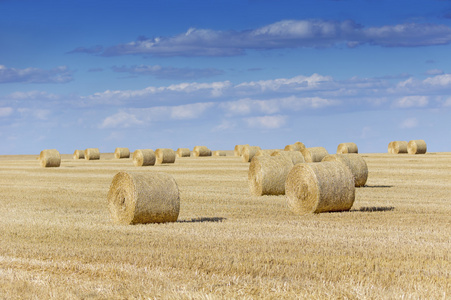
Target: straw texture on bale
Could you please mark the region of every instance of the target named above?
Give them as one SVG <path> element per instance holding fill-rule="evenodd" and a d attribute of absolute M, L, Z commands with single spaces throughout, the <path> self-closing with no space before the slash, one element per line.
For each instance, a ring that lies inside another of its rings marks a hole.
<path fill-rule="evenodd" d="M 361 187 L 365 185 L 368 177 L 368 168 L 366 162 L 363 157 L 357 154 L 335 154 L 333 155 L 329 155 L 325 157 L 322 161 L 338 161 L 342 163 L 348 167 L 353 175 L 355 183 L 355 187 Z"/>
<path fill-rule="evenodd" d="M 257 152 L 259 150 L 261 150 L 262 149 L 258 146 L 253 146 L 245 145 L 242 150 L 242 161 L 245 162 L 250 162 Z"/>
<path fill-rule="evenodd" d="M 301 142 L 296 142 L 296 143 L 289 145 L 285 146 L 284 150 L 287 151 L 301 151 L 301 150 L 306 148 L 304 144 Z"/>
<path fill-rule="evenodd" d="M 321 162 L 322 159 L 329 154 L 327 150 L 323 147 L 313 147 L 309 148 L 306 148 L 302 150 L 301 151 L 302 155 L 304 156 L 305 162 L 309 163 L 312 162 Z"/>
<path fill-rule="evenodd" d="M 305 163 L 305 160 L 301 152 L 299 151 L 276 151 L 271 154 L 271 156 L 282 156 L 286 157 L 290 159 L 294 165 L 300 163 Z"/>
<path fill-rule="evenodd" d="M 60 167 L 61 163 L 61 157 L 59 151 L 55 149 L 47 149 L 41 151 L 39 157 L 41 167 L 47 168 L 48 167 Z"/>
<path fill-rule="evenodd" d="M 328 162 L 296 164 L 288 174 L 285 187 L 286 199 L 288 206 L 295 214 L 318 213 L 324 212 L 345 211 L 350 210 L 355 200 L 355 190 L 354 179 L 350 170 L 344 164 L 337 161 L 326 161 Z"/>
<path fill-rule="evenodd" d="M 234 156 L 240 156 L 242 155 L 242 151 L 243 147 L 247 145 L 248 147 L 249 145 L 247 144 L 245 145 L 236 145 L 234 149 Z"/>
<path fill-rule="evenodd" d="M 221 151 L 217 150 L 213 152 L 213 156 L 226 156 L 226 152 L 225 151 Z"/>
<path fill-rule="evenodd" d="M 157 164 L 174 163 L 176 159 L 176 155 L 174 150 L 167 148 L 159 148 L 155 150 L 156 161 L 156 165 Z"/>
<path fill-rule="evenodd" d="M 125 158 L 129 158 L 130 156 L 130 152 L 128 148 L 119 148 L 119 147 L 115 149 L 114 156 L 117 159 Z"/>
<path fill-rule="evenodd" d="M 132 155 L 134 165 L 137 166 L 149 166 L 154 165 L 156 161 L 156 157 L 155 152 L 151 149 L 138 149 L 133 152 L 133 157 Z"/>
<path fill-rule="evenodd" d="M 193 150 L 193 156 L 195 157 L 206 156 L 210 156 L 212 155 L 212 151 L 208 148 L 205 146 L 195 146 Z"/>
<path fill-rule="evenodd" d="M 176 222 L 178 217 L 180 208 L 180 203 L 179 190 L 176 182 L 172 176 L 166 173 L 152 172 L 127 172 L 123 171 L 116 174 L 113 179 L 107 196 L 110 215 L 113 222 L 117 224 L 161 223 L 166 222 Z"/>
<path fill-rule="evenodd" d="M 352 142 L 349 143 L 340 143 L 337 147 L 337 154 L 358 153 L 358 148 L 356 144 Z"/>
<path fill-rule="evenodd" d="M 84 150 L 75 150 L 73 155 L 73 159 L 84 159 Z"/>
<path fill-rule="evenodd" d="M 252 160 L 249 166 L 248 177 L 248 181 L 251 194 L 259 196 L 264 195 L 281 195 L 285 194 L 285 183 L 287 176 L 293 165 L 292 161 L 286 157 L 282 156 L 272 157 L 274 156 L 255 156 Z"/>
<path fill-rule="evenodd" d="M 407 141 L 393 141 L 389 143 L 388 148 L 388 153 L 393 154 L 407 153 Z"/>
<path fill-rule="evenodd" d="M 262 150 L 258 150 L 254 156 L 254 157 L 263 156 L 270 156 L 275 152 L 279 152 L 279 150 L 275 149 L 260 149 Z"/>
<path fill-rule="evenodd" d="M 178 148 L 176 152 L 176 156 L 179 157 L 189 157 L 191 152 L 189 148 Z"/>
<path fill-rule="evenodd" d="M 100 153 L 98 148 L 87 148 L 84 153 L 84 156 L 86 160 L 99 160 L 100 158 Z"/>
<path fill-rule="evenodd" d="M 407 150 L 409 154 L 425 154 L 427 151 L 427 146 L 425 141 L 423 140 L 410 140 L 407 146 Z"/>

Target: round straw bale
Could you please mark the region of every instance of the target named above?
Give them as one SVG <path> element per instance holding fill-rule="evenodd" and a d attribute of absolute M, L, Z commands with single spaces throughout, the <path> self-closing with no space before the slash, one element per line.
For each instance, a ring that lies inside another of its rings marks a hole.
<path fill-rule="evenodd" d="M 358 148 L 356 144 L 352 142 L 348 143 L 340 143 L 337 148 L 337 154 L 355 153 L 358 153 Z"/>
<path fill-rule="evenodd" d="M 213 156 L 226 156 L 226 152 L 225 151 L 221 151 L 217 150 L 218 151 L 213 151 Z"/>
<path fill-rule="evenodd" d="M 84 156 L 86 160 L 99 160 L 100 158 L 100 153 L 98 148 L 87 148 L 84 153 Z"/>
<path fill-rule="evenodd" d="M 296 164 L 288 174 L 285 186 L 286 200 L 289 207 L 294 213 L 299 214 L 329 212 L 350 210 L 355 200 L 355 190 L 354 179 L 350 170 L 344 164 L 337 161 L 326 161 L 328 162 Z"/>
<path fill-rule="evenodd" d="M 84 159 L 84 150 L 75 150 L 73 155 L 73 159 Z"/>
<path fill-rule="evenodd" d="M 338 161 L 346 165 L 350 170 L 353 175 L 355 182 L 355 187 L 360 187 L 364 186 L 367 180 L 368 176 L 368 168 L 366 163 L 363 157 L 357 154 L 335 154 L 333 155 L 329 155 L 323 158 L 322 162 L 329 161 Z"/>
<path fill-rule="evenodd" d="M 139 149 L 134 151 L 133 156 L 133 162 L 135 166 L 147 166 L 154 165 L 156 161 L 156 157 L 155 152 L 151 149 Z"/>
<path fill-rule="evenodd" d="M 309 147 L 311 148 L 306 148 L 302 150 L 301 151 L 302 155 L 304 156 L 305 162 L 309 163 L 312 162 L 321 162 L 322 159 L 327 155 L 328 155 L 328 151 L 323 147 Z"/>
<path fill-rule="evenodd" d="M 271 156 L 282 156 L 286 157 L 290 159 L 294 165 L 300 163 L 305 163 L 305 160 L 301 152 L 299 151 L 276 151 L 272 153 Z"/>
<path fill-rule="evenodd" d="M 166 222 L 176 222 L 178 217 L 180 208 L 180 203 L 179 190 L 176 182 L 172 176 L 166 173 L 152 172 L 127 172 L 123 171 L 116 174 L 113 179 L 107 196 L 110 215 L 114 223 L 119 224 L 159 223 Z"/>
<path fill-rule="evenodd" d="M 193 150 L 193 155 L 194 157 L 205 156 L 210 156 L 212 155 L 212 151 L 208 148 L 205 146 L 195 146 Z"/>
<path fill-rule="evenodd" d="M 173 163 L 174 163 L 176 159 L 176 155 L 174 150 L 167 148 L 157 148 L 155 152 L 156 160 L 156 164 Z"/>
<path fill-rule="evenodd" d="M 248 179 L 249 187 L 252 195 L 281 195 L 285 194 L 285 183 L 287 176 L 293 165 L 292 161 L 288 158 L 283 156 L 279 156 L 275 157 L 271 156 L 254 156 L 249 166 Z"/>
<path fill-rule="evenodd" d="M 244 146 L 245 146 L 247 145 L 236 145 L 234 149 L 234 156 L 241 156 L 242 154 L 242 150 Z M 248 147 L 249 145 L 247 144 Z"/>
<path fill-rule="evenodd" d="M 61 157 L 59 151 L 55 149 L 47 149 L 41 151 L 39 157 L 41 167 L 59 167 L 61 164 Z"/>
<path fill-rule="evenodd" d="M 424 140 L 410 140 L 407 146 L 407 150 L 409 154 L 425 154 L 427 151 L 427 146 Z"/>
<path fill-rule="evenodd" d="M 253 146 L 245 145 L 242 150 L 242 161 L 245 162 L 250 162 L 257 152 L 259 150 L 261 150 L 262 149 L 258 146 Z"/>
<path fill-rule="evenodd" d="M 176 156 L 179 157 L 189 157 L 191 152 L 189 148 L 178 148 L 176 152 Z"/>
<path fill-rule="evenodd" d="M 389 144 L 389 153 L 394 154 L 407 153 L 407 141 L 394 141 L 390 143 Z"/>
<path fill-rule="evenodd" d="M 128 148 L 119 148 L 119 147 L 115 149 L 114 156 L 117 159 L 125 158 L 129 158 L 130 156 L 130 152 Z"/>
<path fill-rule="evenodd" d="M 280 150 L 274 149 L 260 149 L 262 150 L 258 150 L 254 156 L 254 157 L 257 156 L 271 156 L 274 152 L 278 152 Z"/>
<path fill-rule="evenodd" d="M 284 150 L 287 151 L 300 151 L 305 148 L 306 148 L 304 144 L 301 142 L 296 142 L 296 143 L 289 145 L 285 146 Z"/>

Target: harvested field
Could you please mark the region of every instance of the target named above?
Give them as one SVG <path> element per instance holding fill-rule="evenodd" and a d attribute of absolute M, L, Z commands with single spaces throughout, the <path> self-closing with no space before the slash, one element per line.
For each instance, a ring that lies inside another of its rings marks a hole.
<path fill-rule="evenodd" d="M 109 217 L 107 195 L 114 175 L 119 171 L 137 171 L 131 159 L 115 160 L 113 153 L 102 153 L 100 160 L 72 160 L 72 154 L 63 154 L 60 168 L 41 168 L 35 156 L 0 156 L 0 298 L 57 299 L 189 298 L 212 299 L 234 298 L 277 299 L 311 298 L 332 299 L 450 299 L 451 292 L 451 153 L 428 153 L 421 155 L 362 154 L 368 166 L 369 174 L 366 186 L 356 189 L 355 203 L 350 212 L 312 214 L 297 216 L 288 209 L 284 196 L 252 196 L 249 191 L 248 176 L 249 165 L 228 151 L 226 157 L 180 157 L 172 164 L 150 166 L 141 170 L 151 172 L 165 172 L 174 176 L 180 191 L 180 213 L 177 222 L 160 224 L 114 225 Z"/>

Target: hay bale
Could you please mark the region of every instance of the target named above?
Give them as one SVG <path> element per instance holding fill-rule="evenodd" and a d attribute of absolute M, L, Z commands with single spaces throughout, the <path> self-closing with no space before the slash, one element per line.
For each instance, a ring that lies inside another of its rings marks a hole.
<path fill-rule="evenodd" d="M 352 142 L 348 142 L 350 143 L 340 143 L 337 147 L 337 154 L 358 153 L 358 148 L 356 144 Z"/>
<path fill-rule="evenodd" d="M 301 152 L 305 160 L 305 162 L 309 163 L 314 162 L 321 162 L 322 159 L 329 154 L 327 150 L 323 147 L 312 147 L 301 150 Z"/>
<path fill-rule="evenodd" d="M 253 146 L 245 145 L 242 150 L 242 161 L 245 162 L 250 162 L 257 152 L 259 150 L 261 150 L 262 149 L 258 146 Z"/>
<path fill-rule="evenodd" d="M 210 156 L 212 155 L 212 151 L 205 146 L 195 146 L 193 150 L 193 156 L 195 157 L 206 156 Z"/>
<path fill-rule="evenodd" d="M 159 148 L 155 150 L 156 162 L 157 166 L 159 164 L 174 163 L 176 159 L 176 155 L 174 150 L 167 148 Z"/>
<path fill-rule="evenodd" d="M 84 156 L 86 160 L 99 160 L 100 158 L 100 153 L 98 148 L 87 148 L 84 153 Z"/>
<path fill-rule="evenodd" d="M 75 150 L 73 155 L 73 159 L 84 159 L 84 150 Z"/>
<path fill-rule="evenodd" d="M 388 153 L 392 154 L 396 154 L 407 153 L 407 141 L 393 141 L 389 143 L 388 148 Z"/>
<path fill-rule="evenodd" d="M 427 151 L 427 146 L 424 140 L 412 140 L 410 141 L 409 141 L 407 146 L 407 150 L 409 154 L 425 154 Z"/>
<path fill-rule="evenodd" d="M 299 163 L 305 163 L 305 160 L 301 152 L 299 151 L 276 151 L 272 153 L 271 156 L 282 156 L 287 158 L 291 160 L 294 165 L 298 164 Z"/>
<path fill-rule="evenodd" d="M 61 157 L 59 151 L 55 149 L 47 149 L 41 151 L 39 157 L 41 167 L 47 168 L 48 167 L 60 167 L 61 163 Z"/>
<path fill-rule="evenodd" d="M 290 145 L 286 145 L 284 149 L 284 151 L 301 151 L 301 150 L 306 148 L 304 144 L 300 142 L 296 142 L 296 143 Z"/>
<path fill-rule="evenodd" d="M 294 166 L 288 175 L 285 186 L 286 200 L 289 207 L 294 213 L 299 214 L 329 212 L 350 210 L 355 200 L 355 187 L 353 175 L 349 169 L 343 163 L 336 161 L 325 161 L 327 162 L 298 164 Z"/>
<path fill-rule="evenodd" d="M 242 156 L 242 151 L 243 147 L 247 145 L 248 147 L 249 145 L 247 144 L 245 145 L 236 145 L 234 148 L 234 156 Z"/>
<path fill-rule="evenodd" d="M 281 195 L 285 194 L 285 183 L 287 176 L 293 165 L 292 160 L 284 156 L 254 156 L 249 166 L 248 177 L 248 181 L 251 194 L 259 196 L 264 195 Z"/>
<path fill-rule="evenodd" d="M 322 161 L 338 161 L 342 163 L 348 167 L 353 175 L 355 183 L 355 187 L 360 187 L 364 186 L 367 180 L 368 176 L 368 168 L 366 163 L 363 157 L 357 154 L 337 154 L 333 155 L 329 155 L 324 157 Z"/>
<path fill-rule="evenodd" d="M 156 160 L 156 156 L 154 151 L 151 149 L 137 149 L 139 150 L 135 150 L 132 157 L 134 165 L 137 166 L 146 166 L 155 165 Z"/>
<path fill-rule="evenodd" d="M 177 221 L 180 208 L 180 203 L 179 190 L 176 182 L 172 176 L 166 173 L 152 172 L 127 172 L 123 171 L 116 174 L 113 179 L 107 196 L 110 215 L 114 223 L 119 224 L 159 223 Z"/>
<path fill-rule="evenodd" d="M 130 156 L 130 152 L 128 148 L 116 148 L 114 153 L 114 157 L 117 159 L 125 158 L 129 158 Z"/>
<path fill-rule="evenodd" d="M 263 156 L 271 156 L 274 152 L 278 152 L 280 150 L 274 149 L 262 149 L 258 150 L 254 156 L 254 157 Z"/>
<path fill-rule="evenodd" d="M 213 156 L 226 156 L 226 152 L 225 151 L 221 151 L 217 150 L 218 151 L 213 151 Z"/>
<path fill-rule="evenodd" d="M 189 148 L 178 148 L 176 152 L 176 156 L 179 157 L 190 157 L 190 153 L 191 153 Z"/>

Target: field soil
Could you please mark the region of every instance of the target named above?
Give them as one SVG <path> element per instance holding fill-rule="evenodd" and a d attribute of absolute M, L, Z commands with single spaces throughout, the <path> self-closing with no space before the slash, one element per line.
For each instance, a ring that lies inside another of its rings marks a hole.
<path fill-rule="evenodd" d="M 131 159 L 115 159 L 112 153 L 102 153 L 99 161 L 73 160 L 71 155 L 63 155 L 60 168 L 41 168 L 36 155 L 0 156 L 0 299 L 222 299 L 226 298 L 249 299 L 451 299 L 451 153 L 429 153 L 422 155 L 362 154 L 370 170 L 366 187 L 357 188 L 355 204 L 349 212 L 295 215 L 287 208 L 285 196 L 251 196 L 248 184 L 248 164 L 228 151 L 226 157 L 179 157 L 174 164 L 135 168 Z M 179 187 L 181 206 L 178 221 L 174 223 L 138 225 L 114 225 L 108 211 L 107 195 L 113 176 L 124 171 L 165 172 L 173 175 Z"/>

